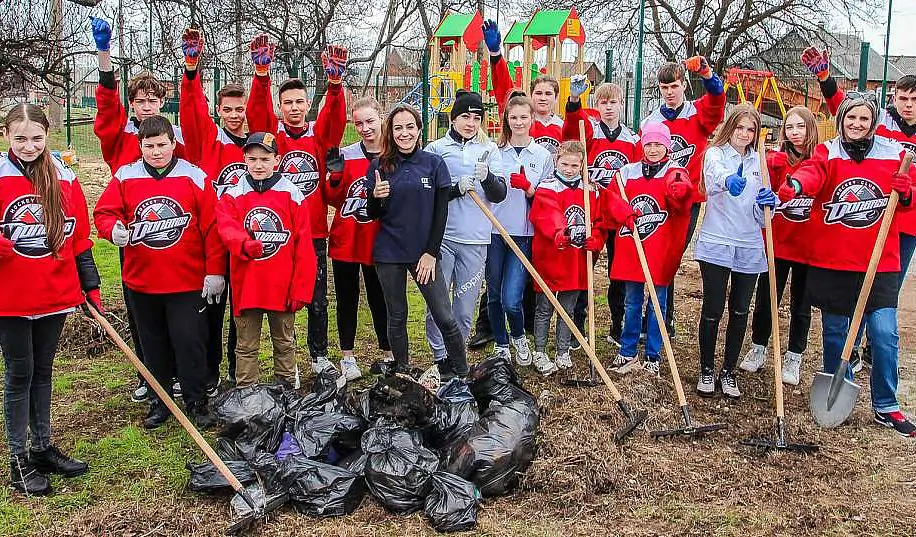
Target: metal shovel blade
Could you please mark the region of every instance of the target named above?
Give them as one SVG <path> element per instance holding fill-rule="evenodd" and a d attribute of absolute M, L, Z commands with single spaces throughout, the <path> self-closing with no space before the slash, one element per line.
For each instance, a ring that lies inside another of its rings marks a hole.
<path fill-rule="evenodd" d="M 861 387 L 848 379 L 841 372 L 839 367 L 836 374 L 830 374 L 822 372 L 816 373 L 810 394 L 809 405 L 810 411 L 816 423 L 822 427 L 831 428 L 839 426 L 847 419 L 854 409 Z"/>

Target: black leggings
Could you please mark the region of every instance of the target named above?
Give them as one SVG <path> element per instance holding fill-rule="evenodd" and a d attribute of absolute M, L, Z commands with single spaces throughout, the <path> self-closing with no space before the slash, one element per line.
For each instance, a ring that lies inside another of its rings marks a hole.
<path fill-rule="evenodd" d="M 360 269 L 362 271 L 366 292 L 366 297 L 371 313 L 374 327 L 380 349 L 384 351 L 390 350 L 387 333 L 387 313 L 384 296 L 374 266 L 336 260 L 332 260 L 332 265 L 337 307 L 337 327 L 339 335 L 340 347 L 342 351 L 353 351 L 358 319 L 358 310 L 360 295 Z"/>
<path fill-rule="evenodd" d="M 724 312 L 727 298 L 729 316 L 726 332 L 723 371 L 733 371 L 740 353 L 747 327 L 749 309 L 758 275 L 733 272 L 728 268 L 702 261 L 699 262 L 703 286 L 703 299 L 699 324 L 699 339 L 701 366 L 702 370 L 715 371 L 715 356 L 719 325 Z M 727 289 L 731 280 L 731 291 Z"/>
<path fill-rule="evenodd" d="M 777 300 L 781 301 L 788 278 L 791 270 L 792 278 L 790 289 L 790 307 L 791 313 L 789 329 L 788 351 L 801 354 L 806 350 L 811 320 L 811 305 L 806 292 L 808 265 L 776 258 L 775 265 Z M 769 284 L 768 273 L 764 272 L 759 276 L 752 326 L 752 342 L 762 346 L 766 346 L 770 338 L 772 328 L 771 323 Z"/>

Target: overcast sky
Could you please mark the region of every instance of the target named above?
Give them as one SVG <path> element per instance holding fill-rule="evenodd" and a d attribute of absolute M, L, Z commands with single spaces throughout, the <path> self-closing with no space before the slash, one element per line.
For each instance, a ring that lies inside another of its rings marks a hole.
<path fill-rule="evenodd" d="M 916 55 L 916 10 L 916 1 L 910 0 L 894 0 L 893 13 L 891 24 L 890 55 Z M 862 26 L 857 29 L 864 34 L 865 40 L 869 41 L 871 46 L 883 54 L 885 38 L 885 25 L 887 14 L 886 9 L 881 13 L 876 13 L 874 19 L 877 23 L 873 26 Z"/>

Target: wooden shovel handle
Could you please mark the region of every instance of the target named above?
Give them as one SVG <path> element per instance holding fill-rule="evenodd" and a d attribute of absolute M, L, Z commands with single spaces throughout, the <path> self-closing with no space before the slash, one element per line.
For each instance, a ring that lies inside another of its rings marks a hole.
<path fill-rule="evenodd" d="M 586 248 L 587 280 L 587 318 L 588 340 L 594 344 L 596 335 L 594 309 L 594 253 Z M 583 162 L 583 170 L 582 174 L 583 182 L 584 201 L 583 205 L 585 217 L 586 238 L 591 237 L 592 232 L 590 190 L 587 148 Z M 584 148 L 586 148 L 586 137 L 585 124 L 584 120 L 580 120 L 579 124 L 580 140 Z"/>

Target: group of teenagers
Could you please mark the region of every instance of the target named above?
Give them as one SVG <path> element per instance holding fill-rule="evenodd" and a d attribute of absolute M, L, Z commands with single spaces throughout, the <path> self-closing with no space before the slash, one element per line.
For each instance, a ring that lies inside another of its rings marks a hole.
<path fill-rule="evenodd" d="M 430 385 L 468 375 L 467 343 L 485 280 L 485 313 L 495 342 L 493 353 L 547 375 L 572 367 L 571 329 L 557 319 L 553 355 L 547 353 L 554 310 L 545 293 L 553 293 L 568 315 L 583 322 L 589 270 L 586 252 L 608 251 L 610 340 L 620 348 L 609 368 L 621 375 L 637 368 L 659 375 L 662 322 L 673 328 L 673 280 L 705 206 L 694 250 L 704 289 L 699 324 L 700 365 L 696 388 L 701 396 L 740 397 L 735 369 L 756 372 L 764 365 L 771 332 L 766 258 L 762 231 L 765 207 L 772 209 L 779 299 L 791 274 L 789 346 L 782 360 L 783 382 L 797 385 L 814 305 L 822 311 L 824 371 L 835 372 L 889 193 L 897 190 L 900 202 L 867 305 L 864 335 L 875 422 L 916 438 L 916 428 L 900 411 L 897 392 L 897 300 L 916 242 L 912 173 L 897 173 L 905 151 L 916 147 L 916 75 L 897 80 L 893 104 L 882 110 L 873 93 L 844 92 L 830 76 L 827 52 L 807 48 L 801 60 L 819 82 L 836 121 L 837 137 L 819 144 L 815 117 L 804 107 L 789 110 L 766 162 L 773 185 L 764 185 L 757 148 L 762 118 L 750 104 L 735 105 L 726 115 L 724 85 L 702 56 L 661 66 L 657 82 L 664 103 L 642 121 L 638 134 L 622 123 L 623 95 L 620 86 L 605 82 L 594 88 L 590 109 L 581 100 L 590 87 L 584 76 L 573 76 L 564 120 L 557 115 L 558 82 L 538 75 L 526 92 L 513 87 L 495 22 L 483 24 L 502 127 L 497 144 L 484 131 L 485 109 L 481 95 L 460 89 L 454 98 L 447 135 L 421 148 L 422 117 L 414 107 L 399 103 L 386 113 L 372 97 L 349 103 L 350 119 L 361 141 L 340 148 L 348 112 L 342 86 L 347 50 L 331 45 L 322 55 L 329 90 L 315 122 L 306 119 L 310 104 L 303 81 L 290 78 L 278 88 L 279 117 L 275 114 L 269 74 L 275 47 L 262 35 L 249 45 L 255 73 L 249 93 L 234 83 L 220 88 L 215 105 L 222 127 L 213 121 L 197 70 L 205 42 L 197 29 L 185 30 L 179 129 L 159 114 L 167 87 L 148 74 L 127 83 L 129 111 L 122 106 L 109 53 L 111 30 L 106 20 L 91 19 L 100 66 L 95 130 L 112 177 L 91 213 L 98 237 L 120 247 L 122 284 L 136 353 L 170 395 L 181 396 L 192 420 L 202 429 L 214 424 L 207 402 L 219 389 L 226 305 L 231 309 L 227 349 L 229 377 L 236 386 L 253 385 L 261 378 L 258 358 L 263 317 L 268 317 L 276 381 L 298 388 L 295 312 L 307 310 L 307 343 L 314 372 L 337 368 L 328 358 L 327 258 L 331 259 L 341 357 L 339 383 L 361 377 L 354 350 L 362 280 L 381 354 L 372 371 L 409 373 L 407 277 L 413 279 L 427 306 L 426 335 L 435 362 L 419 379 Z M 0 345 L 5 363 L 4 419 L 13 488 L 28 494 L 50 494 L 49 473 L 78 477 L 89 468 L 51 443 L 50 410 L 52 365 L 66 316 L 84 302 L 103 312 L 87 204 L 75 173 L 51 155 L 47 142 L 49 123 L 39 106 L 18 104 L 7 113 L 3 127 L 11 148 L 0 161 L 0 329 Z M 150 403 L 143 426 L 154 429 L 169 419 L 169 411 L 142 381 L 132 398 Z M 646 305 L 645 284 L 632 233 L 639 233 L 664 320 Z M 531 286 L 525 267 L 479 205 L 488 209 L 549 287 Z M 706 92 L 698 100 L 685 101 L 688 71 L 698 76 Z M 723 359 L 716 365 L 719 324 L 728 308 Z M 756 288 L 751 349 L 740 358 Z M 534 348 L 530 349 L 525 326 L 533 332 Z"/>

